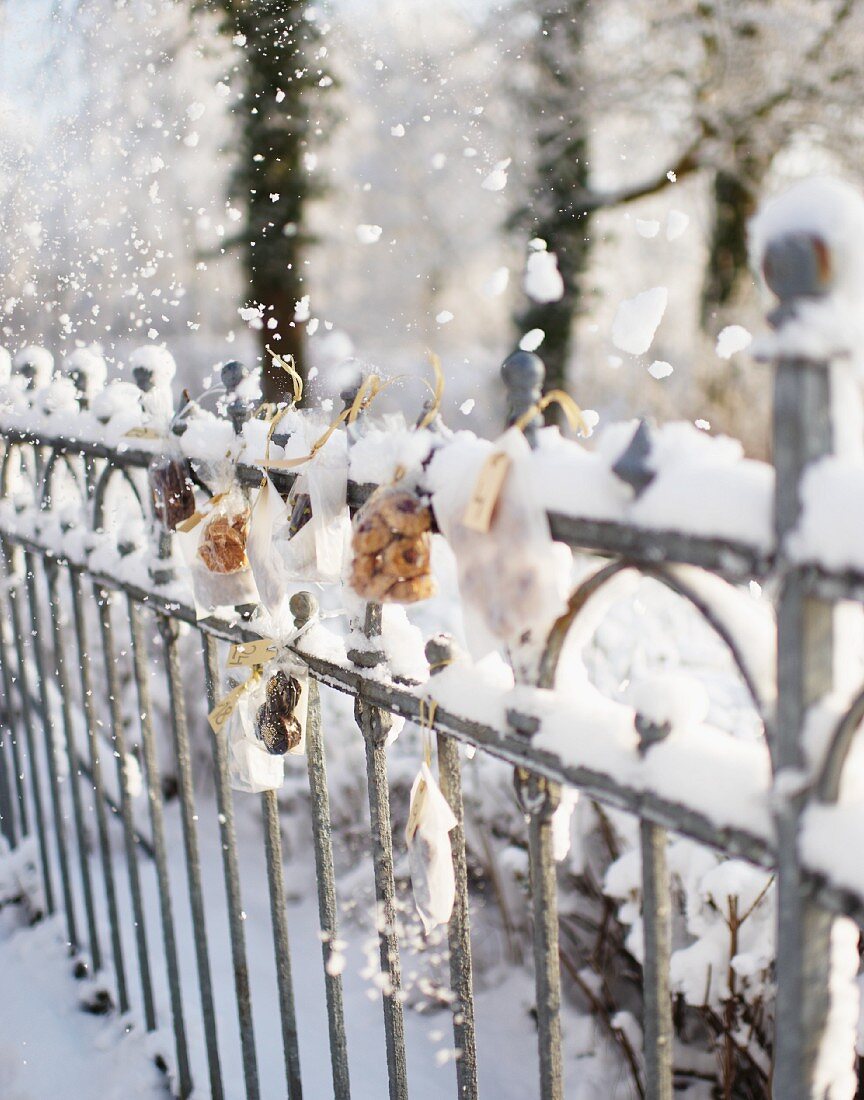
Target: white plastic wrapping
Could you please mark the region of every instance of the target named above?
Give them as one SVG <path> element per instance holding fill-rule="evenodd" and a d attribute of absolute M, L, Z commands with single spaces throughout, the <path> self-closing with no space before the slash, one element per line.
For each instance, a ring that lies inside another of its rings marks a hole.
<path fill-rule="evenodd" d="M 269 663 L 258 681 L 241 695 L 229 725 L 229 772 L 231 784 L 235 790 L 252 793 L 278 789 L 284 783 L 284 755 L 300 755 L 305 752 L 308 705 L 308 670 L 298 662 L 286 658 Z M 279 706 L 277 715 L 267 714 L 274 700 L 273 681 L 281 674 L 292 682 L 297 694 L 293 707 Z M 279 747 L 261 735 L 274 726 L 274 718 L 291 723 L 291 746 L 284 754 L 273 750 Z"/>
<path fill-rule="evenodd" d="M 546 513 L 531 483 L 529 470 L 530 448 L 522 432 L 512 427 L 497 440 L 492 453 L 503 452 L 511 459 L 493 514 L 489 530 L 482 532 L 467 527 L 462 521 L 483 463 L 465 473 L 464 484 L 434 493 L 433 506 L 439 527 L 449 541 L 455 555 L 468 645 L 476 660 L 502 645 L 516 646 L 533 630 L 547 630 L 566 607 L 572 558 L 569 549 L 552 541 Z"/>
<path fill-rule="evenodd" d="M 291 578 L 276 544 L 276 540 L 286 529 L 289 517 L 287 506 L 270 479 L 266 478 L 260 489 L 253 505 L 246 547 L 247 555 L 261 603 L 268 612 L 277 616 L 287 593 L 287 587 Z"/>
<path fill-rule="evenodd" d="M 341 579 L 351 532 L 347 498 L 348 458 L 346 433 L 334 432 L 323 447 L 301 468 L 288 501 L 288 521 L 276 547 L 282 559 L 287 578 L 305 582 L 334 583 Z M 310 450 L 319 434 L 320 423 L 314 422 L 307 426 L 306 434 Z"/>
<path fill-rule="evenodd" d="M 448 922 L 455 902 L 455 878 L 449 832 L 458 823 L 433 776 L 429 765 L 424 761 L 412 787 L 406 836 L 413 893 L 417 909 L 427 934 L 437 926 Z"/>
<path fill-rule="evenodd" d="M 198 619 L 212 615 L 217 608 L 258 603 L 258 593 L 245 550 L 249 516 L 249 506 L 241 490 L 235 486 L 223 495 L 218 493 L 201 511 L 203 518 L 189 530 L 176 532 L 182 555 L 188 568 Z"/>

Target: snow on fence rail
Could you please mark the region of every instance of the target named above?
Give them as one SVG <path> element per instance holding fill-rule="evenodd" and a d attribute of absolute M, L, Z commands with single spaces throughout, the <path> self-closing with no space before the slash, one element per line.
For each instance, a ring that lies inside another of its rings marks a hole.
<path fill-rule="evenodd" d="M 309 673 L 306 742 L 334 1096 L 347 1097 L 350 1089 L 341 974 L 336 964 L 337 908 L 319 685 L 351 694 L 366 753 L 390 1096 L 408 1098 L 386 747 L 393 714 L 421 722 L 437 735 L 439 783 L 457 821 L 451 834 L 456 899 L 448 927 L 458 1097 L 478 1096 L 459 742 L 512 764 L 529 837 L 541 1095 L 563 1099 L 558 931 L 552 823 L 563 783 L 640 817 L 643 891 L 645 1095 L 672 1098 L 672 1019 L 669 987 L 670 885 L 665 859 L 667 829 L 777 872 L 779 904 L 774 1094 L 787 1100 L 844 1095 L 854 1057 L 854 1031 L 841 1016 L 857 967 L 857 950 L 841 936 L 849 917 L 864 925 L 864 874 L 856 857 L 864 831 L 861 802 L 841 795 L 844 766 L 864 710 L 864 692 L 839 692 L 835 664 L 849 658 L 835 636 L 834 604 L 864 598 L 864 539 L 849 536 L 851 508 L 859 517 L 864 459 L 831 458 L 838 421 L 830 415 L 839 349 L 797 351 L 793 337 L 831 297 L 833 240 L 820 224 L 803 223 L 770 233 L 764 244 L 763 269 L 781 304 L 774 316 L 774 467 L 744 459 L 733 441 L 711 439 L 683 426 L 614 428 L 593 452 L 530 419 L 543 381 L 537 356 L 517 352 L 504 366 L 511 424 L 524 416 L 531 449 L 517 461 L 558 542 L 595 557 L 557 618 L 510 646 L 511 675 L 465 656 L 446 635 L 432 636 L 419 663 L 387 643 L 379 603 L 350 603 L 347 636 L 329 626 L 309 592 L 295 591 L 289 623 L 269 624 Z M 200 867 L 193 779 L 180 633 L 190 628 L 200 636 L 209 709 L 225 697 L 224 648 L 260 638 L 263 626 L 249 605 L 207 614 L 193 604 L 169 533 L 152 518 L 147 472 L 169 441 L 200 472 L 228 453 L 230 484 L 254 493 L 266 462 L 274 489 L 289 494 L 312 438 L 291 409 L 268 435 L 236 363 L 226 366 L 220 411 L 170 418 L 170 373 L 152 352 L 133 364 L 137 386 L 103 383 L 92 362 L 81 356 L 53 381 L 43 353 L 29 350 L 6 387 L 0 532 L 6 575 L 0 629 L 4 699 L 0 797 L 3 833 L 13 847 L 31 833 L 38 839 L 46 909 L 65 913 L 70 943 L 98 970 L 111 962 L 120 1012 L 131 1005 L 105 799 L 119 802 L 144 1019 L 150 1031 L 160 1026 L 152 990 L 153 958 L 141 900 L 140 853 L 155 862 L 174 1041 L 171 1063 L 178 1095 L 189 1095 L 192 1083 L 167 861 L 151 662 L 159 657 L 179 793 L 211 1096 L 223 1095 Z M 675 701 L 647 691 L 637 709 L 606 701 L 585 680 L 565 691 L 555 680 L 562 651 L 621 574 L 635 570 L 660 582 L 692 604 L 727 646 L 766 731 L 765 743 L 746 743 L 696 720 L 678 721 Z M 490 454 L 493 445 L 435 423 L 418 430 L 381 430 L 361 418 L 346 430 L 349 505 L 356 510 L 401 467 L 437 505 Z M 223 728 L 210 735 L 247 1097 L 259 1095 L 231 783 L 231 748 Z M 302 1095 L 276 793 L 261 793 L 287 1087 L 292 1099 Z M 140 737 L 151 817 L 146 838 L 133 816 L 126 765 L 131 717 Z M 88 858 L 84 796 L 93 791 L 111 944 L 101 943 L 95 912 L 96 867 Z M 776 617 L 755 616 L 743 584 L 756 581 L 772 593 Z M 108 723 L 118 776 L 102 771 L 98 733 Z M 131 709 L 116 659 L 128 645 L 136 694 Z M 137 518 L 123 505 L 115 522 L 109 500 L 119 487 L 139 509 Z M 73 781 L 61 783 L 56 753 L 63 752 Z M 358 409 L 355 389 L 345 395 L 346 409 Z"/>

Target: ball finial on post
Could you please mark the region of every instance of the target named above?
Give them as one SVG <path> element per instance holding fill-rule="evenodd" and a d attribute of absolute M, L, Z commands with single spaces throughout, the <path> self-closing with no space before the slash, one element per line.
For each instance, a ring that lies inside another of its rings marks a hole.
<path fill-rule="evenodd" d="M 307 591 L 302 591 L 294 594 L 290 599 L 289 606 L 295 625 L 298 629 L 304 626 L 317 615 L 319 607 L 318 602 L 314 595 Z"/>
<path fill-rule="evenodd" d="M 511 425 L 538 403 L 541 397 L 545 378 L 545 367 L 539 356 L 527 351 L 518 350 L 507 358 L 501 368 L 501 374 L 507 392 L 508 412 L 507 424 Z M 537 429 L 543 425 L 542 417 L 539 413 L 529 421 L 524 430 L 529 443 L 534 447 Z"/>
<path fill-rule="evenodd" d="M 220 376 L 226 391 L 226 405 L 225 412 L 233 427 L 235 435 L 240 435 L 244 425 L 251 417 L 255 408 L 254 402 L 241 396 L 237 391 L 242 383 L 249 375 L 248 369 L 239 361 L 231 360 L 222 365 Z"/>
<path fill-rule="evenodd" d="M 762 259 L 762 271 L 767 285 L 777 297 L 780 304 L 769 316 L 769 322 L 776 328 L 795 313 L 795 307 L 800 300 L 824 297 L 830 290 L 833 280 L 833 264 L 831 251 L 827 243 L 814 233 L 796 232 L 773 239 L 767 243 Z"/>

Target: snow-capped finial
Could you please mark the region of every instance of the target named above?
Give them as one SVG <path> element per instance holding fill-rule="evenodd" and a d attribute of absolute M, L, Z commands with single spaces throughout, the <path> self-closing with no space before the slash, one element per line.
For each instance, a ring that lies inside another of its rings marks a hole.
<path fill-rule="evenodd" d="M 66 356 L 63 362 L 63 372 L 73 383 L 77 392 L 81 408 L 87 408 L 92 398 L 104 388 L 107 376 L 107 366 L 101 353 L 95 347 L 78 347 Z"/>
<path fill-rule="evenodd" d="M 425 646 L 425 653 L 430 669 L 430 674 L 434 675 L 458 659 L 461 653 L 451 635 L 444 633 L 437 633 L 428 639 Z"/>
<path fill-rule="evenodd" d="M 507 392 L 508 412 L 508 424 L 513 424 L 541 399 L 545 374 L 545 367 L 540 357 L 531 352 L 518 350 L 507 358 L 501 368 L 501 375 Z M 526 425 L 524 432 L 530 445 L 534 445 L 537 430 L 542 424 L 542 418 L 539 414 Z"/>
<path fill-rule="evenodd" d="M 640 738 L 639 753 L 644 754 L 653 746 L 673 733 L 685 733 L 702 725 L 708 716 L 709 700 L 706 690 L 699 681 L 680 673 L 659 673 L 632 681 L 628 693 L 628 700 L 635 710 L 634 723 Z"/>
<path fill-rule="evenodd" d="M 129 361 L 134 381 L 143 394 L 155 389 L 170 390 L 170 385 L 176 373 L 176 364 L 174 358 L 166 348 L 153 345 L 145 345 L 132 352 Z"/>
<path fill-rule="evenodd" d="M 37 346 L 28 346 L 19 350 L 15 355 L 13 361 L 13 367 L 16 374 L 25 379 L 26 384 L 25 388 L 30 392 L 44 387 L 50 380 L 54 366 L 53 356 L 47 349 Z"/>
<path fill-rule="evenodd" d="M 854 303 L 856 313 L 864 283 L 864 199 L 855 188 L 844 182 L 826 177 L 815 177 L 798 183 L 762 207 L 749 226 L 751 260 L 754 268 L 762 272 L 767 285 L 779 300 L 779 306 L 768 318 L 775 329 L 800 313 L 798 306 L 828 298 Z M 829 327 L 837 324 L 834 316 Z"/>

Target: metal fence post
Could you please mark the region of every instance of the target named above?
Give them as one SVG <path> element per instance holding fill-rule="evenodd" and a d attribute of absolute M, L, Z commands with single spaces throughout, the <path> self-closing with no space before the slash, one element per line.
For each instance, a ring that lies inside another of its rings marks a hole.
<path fill-rule="evenodd" d="M 321 720 L 319 685 L 311 676 L 309 682 L 309 715 L 307 720 L 306 751 L 310 795 L 320 930 L 321 934 L 334 1100 L 350 1100 L 350 1080 L 344 1012 L 343 986 L 340 967 L 334 965 L 338 935 L 338 918 L 332 837 L 332 824 L 326 770 L 326 759 Z M 317 600 L 309 592 L 300 592 L 291 597 L 290 607 L 297 629 L 304 626 L 318 614 Z"/>
<path fill-rule="evenodd" d="M 643 819 L 640 823 L 640 841 L 642 872 L 642 906 L 644 953 L 643 974 L 643 1050 L 645 1066 L 646 1100 L 673 1100 L 673 1064 L 672 1060 L 673 1026 L 670 986 L 671 930 L 671 895 L 667 856 L 667 834 L 665 829 Z M 640 750 L 643 754 L 671 731 L 669 725 L 657 726 L 636 714 L 636 729 L 640 736 Z"/>
<path fill-rule="evenodd" d="M 784 559 L 783 541 L 797 523 L 801 509 L 800 482 L 807 465 L 832 451 L 829 363 L 782 356 L 775 362 L 774 399 L 775 528 L 781 585 L 777 603 L 777 731 L 772 749 L 775 777 L 793 779 L 792 794 L 785 791 L 776 811 L 778 867 L 777 985 L 773 1095 L 779 1100 L 811 1100 L 814 1096 L 816 1066 L 830 1006 L 829 978 L 833 917 L 807 895 L 797 844 L 806 800 L 801 791 L 808 763 L 802 739 L 809 706 L 833 689 L 833 603 L 807 595 L 802 571 Z M 797 235 L 771 243 L 764 259 L 766 278 L 782 303 L 773 318 L 779 327 L 794 313 L 794 301 L 822 293 L 823 287 L 805 282 L 808 271 L 814 277 L 820 266 L 801 264 L 802 250 L 817 248 L 815 240 Z"/>
<path fill-rule="evenodd" d="M 528 842 L 533 929 L 541 1093 L 543 1100 L 564 1100 L 561 1024 L 560 1020 L 561 988 L 556 868 L 553 856 L 552 817 L 560 802 L 560 786 L 521 767 L 513 773 L 517 797 L 528 822 Z M 510 425 L 530 410 L 540 398 L 546 370 L 541 359 L 533 353 L 518 351 L 508 357 L 500 370 L 507 394 L 508 420 Z M 509 654 L 516 682 L 535 682 L 537 664 L 535 646 L 529 641 L 528 646 Z M 537 720 L 510 711 L 507 718 L 515 732 L 529 739 L 537 729 Z M 532 448 L 536 443 L 536 431 L 543 425 L 539 411 L 523 429 Z"/>
<path fill-rule="evenodd" d="M 457 1092 L 460 1100 L 476 1100 L 478 1094 L 473 982 L 473 967 L 471 951 L 467 863 L 461 769 L 458 743 L 452 738 L 439 732 L 437 742 L 440 787 L 456 819 L 456 824 L 450 832 L 456 890 L 454 907 L 448 926 L 451 989 L 456 999 L 452 1007 L 454 1042 L 457 1053 Z M 435 675 L 454 660 L 454 645 L 450 636 L 439 634 L 429 640 L 425 648 L 431 675 Z"/>

